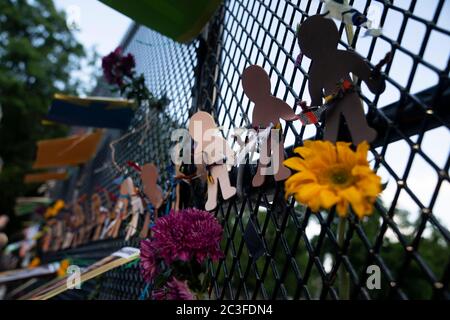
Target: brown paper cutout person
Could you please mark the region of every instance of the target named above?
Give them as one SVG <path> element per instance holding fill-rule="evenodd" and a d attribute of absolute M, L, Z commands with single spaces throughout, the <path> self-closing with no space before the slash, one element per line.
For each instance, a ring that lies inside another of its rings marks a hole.
<path fill-rule="evenodd" d="M 85 218 L 86 218 L 82 207 L 80 203 L 76 201 L 73 206 L 73 213 L 75 218 L 74 225 L 76 230 L 75 232 L 75 236 L 73 244 L 73 248 L 74 247 L 81 245 L 83 241 L 85 234 L 85 226 L 84 228 Z"/>
<path fill-rule="evenodd" d="M 352 83 L 349 73 L 354 74 L 364 81 L 374 94 L 384 92 L 385 84 L 381 76 L 373 77 L 369 65 L 356 53 L 344 50 L 338 50 L 337 47 L 340 36 L 335 23 L 330 19 L 325 18 L 319 15 L 308 17 L 299 27 L 297 33 L 298 42 L 302 53 L 312 60 L 309 72 L 309 91 L 311 98 L 311 106 L 321 106 L 323 93 L 327 96 L 335 94 L 338 88 L 338 83 L 345 81 Z M 333 142 L 337 141 L 341 114 L 345 119 L 354 144 L 358 144 L 364 140 L 371 142 L 376 138 L 377 132 L 368 125 L 359 96 L 352 90 L 346 93 L 334 103 L 330 105 L 326 112 L 324 139 Z"/>
<path fill-rule="evenodd" d="M 75 219 L 69 207 L 67 207 L 68 212 L 64 215 L 65 224 L 64 239 L 62 244 L 61 249 L 66 249 L 70 247 L 73 241 L 74 237 L 74 221 Z"/>
<path fill-rule="evenodd" d="M 118 237 L 122 221 L 126 219 L 128 215 L 128 208 L 131 198 L 130 194 L 134 194 L 134 185 L 131 178 L 127 177 L 122 183 L 120 187 L 120 194 L 118 199 L 115 205 L 114 210 L 115 217 L 111 224 L 111 228 L 108 234 L 111 238 L 116 238 Z"/>
<path fill-rule="evenodd" d="M 158 214 L 158 210 L 164 202 L 164 198 L 163 193 L 160 187 L 157 183 L 158 179 L 158 171 L 157 167 L 153 164 L 145 164 L 142 168 L 141 174 L 141 178 L 143 185 L 143 189 L 144 193 L 154 209 L 154 220 L 156 221 Z M 145 211 L 145 218 L 140 235 L 141 238 L 147 238 L 149 229 L 150 219 L 150 213 Z"/>
<path fill-rule="evenodd" d="M 243 89 L 247 97 L 255 104 L 252 116 L 252 127 L 260 129 L 264 129 L 268 127 L 272 124 L 276 127 L 280 123 L 280 119 L 287 121 L 293 121 L 298 119 L 298 117 L 288 104 L 282 100 L 277 98 L 271 94 L 271 84 L 269 76 L 264 69 L 256 65 L 252 65 L 245 69 L 242 75 L 242 83 Z M 271 163 L 274 158 L 274 152 L 278 152 L 278 169 L 274 175 L 275 181 L 281 181 L 287 179 L 291 174 L 290 170 L 283 165 L 284 157 L 284 140 L 280 141 L 278 150 L 272 150 L 270 136 L 261 148 L 260 157 L 256 174 L 253 179 L 252 184 L 255 187 L 261 186 L 265 180 L 265 176 L 262 171 L 271 165 Z"/>
<path fill-rule="evenodd" d="M 95 226 L 94 233 L 92 239 L 94 241 L 99 239 L 100 238 L 104 223 L 107 217 L 106 214 L 108 213 L 103 210 L 101 210 L 102 206 L 102 201 L 100 196 L 98 193 L 94 193 L 91 197 L 91 210 L 92 214 L 95 218 Z"/>
<path fill-rule="evenodd" d="M 129 193 L 130 198 L 131 210 L 131 219 L 128 224 L 126 228 L 126 233 L 125 240 L 127 241 L 136 234 L 139 222 L 139 216 L 144 214 L 144 208 L 143 203 L 141 198 L 137 192 L 137 190 L 134 185 L 130 177 L 131 183 L 129 189 L 133 191 Z"/>
<path fill-rule="evenodd" d="M 202 163 L 206 165 L 208 173 L 207 200 L 204 208 L 208 211 L 213 211 L 217 206 L 217 199 L 219 184 L 223 199 L 227 200 L 233 197 L 236 193 L 236 188 L 231 186 L 228 171 L 227 163 L 234 163 L 234 153 L 224 138 L 218 135 L 218 128 L 212 116 L 208 113 L 203 111 L 199 111 L 190 118 L 189 129 L 189 134 L 196 143 L 194 154 L 195 163 L 198 164 Z M 205 134 L 207 130 L 210 134 L 216 130 L 216 134 L 209 135 Z"/>
<path fill-rule="evenodd" d="M 57 251 L 62 247 L 64 236 L 64 222 L 61 218 L 61 215 L 58 219 L 57 217 L 54 228 L 54 236 L 52 242 L 53 242 L 52 247 L 52 251 Z"/>

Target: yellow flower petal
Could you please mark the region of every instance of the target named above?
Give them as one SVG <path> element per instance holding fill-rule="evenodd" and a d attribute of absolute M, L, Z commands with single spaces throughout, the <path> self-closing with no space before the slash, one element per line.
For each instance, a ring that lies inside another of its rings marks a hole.
<path fill-rule="evenodd" d="M 367 141 L 363 141 L 357 146 L 356 155 L 357 160 L 358 164 L 363 165 L 367 165 L 367 156 L 369 148 L 369 143 L 368 145 Z"/>
<path fill-rule="evenodd" d="M 303 158 L 305 159 L 306 158 L 312 154 L 312 150 L 310 148 L 306 147 L 298 147 L 294 149 L 294 152 L 298 154 Z"/>
<path fill-rule="evenodd" d="M 298 147 L 294 151 L 301 156 L 288 159 L 283 163 L 290 168 L 299 171 L 286 180 L 285 189 L 286 196 L 293 195 L 297 201 L 308 206 L 314 211 L 322 209 L 329 209 L 335 205 L 338 215 L 345 217 L 348 213 L 349 205 L 353 208 L 354 212 L 361 218 L 373 212 L 373 205 L 381 190 L 381 180 L 369 166 L 367 160 L 369 146 L 366 141 L 358 145 L 356 151 L 352 150 L 349 143 L 339 142 L 335 145 L 328 141 L 305 141 L 303 147 Z"/>
<path fill-rule="evenodd" d="M 337 212 L 340 217 L 346 217 L 348 213 L 348 203 L 345 199 L 341 199 L 337 204 L 336 209 Z"/>
<path fill-rule="evenodd" d="M 329 209 L 339 201 L 339 197 L 337 197 L 335 193 L 329 190 L 325 189 L 323 190 L 322 190 L 320 194 L 321 206 L 326 209 Z"/>
<path fill-rule="evenodd" d="M 339 142 L 338 141 L 336 145 L 337 153 L 337 157 L 339 162 L 347 165 L 352 168 L 356 163 L 357 160 L 356 155 L 350 148 L 350 143 Z"/>
<path fill-rule="evenodd" d="M 299 157 L 291 157 L 283 162 L 284 166 L 297 171 L 301 171 L 305 169 L 305 167 L 302 161 Z"/>
<path fill-rule="evenodd" d="M 352 208 L 359 217 L 364 216 L 365 213 L 364 200 L 360 192 L 354 187 L 351 187 L 341 191 L 341 195 L 347 200 L 348 200 Z"/>

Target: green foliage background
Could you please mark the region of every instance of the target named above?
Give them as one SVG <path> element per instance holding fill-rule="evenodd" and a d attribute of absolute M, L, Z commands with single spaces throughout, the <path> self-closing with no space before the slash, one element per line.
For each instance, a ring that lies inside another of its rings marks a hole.
<path fill-rule="evenodd" d="M 78 68 L 80 59 L 85 55 L 84 49 L 76 40 L 66 25 L 65 14 L 56 10 L 52 0 L 1 0 L 0 5 L 0 103 L 3 113 L 3 118 L 0 124 L 0 155 L 3 159 L 4 166 L 0 176 L 0 214 L 7 214 L 13 217 L 13 209 L 16 197 L 36 194 L 36 186 L 23 185 L 23 175 L 30 171 L 35 155 L 35 146 L 37 140 L 61 136 L 66 133 L 66 128 L 58 125 L 44 126 L 40 122 L 47 110 L 54 92 L 74 93 L 79 82 L 69 80 L 71 71 Z M 12 219 L 8 231 L 11 233 L 19 228 L 19 221 Z"/>

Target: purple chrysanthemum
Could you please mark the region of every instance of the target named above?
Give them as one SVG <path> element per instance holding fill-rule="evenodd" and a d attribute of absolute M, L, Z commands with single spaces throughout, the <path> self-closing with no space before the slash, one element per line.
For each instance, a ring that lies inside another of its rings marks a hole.
<path fill-rule="evenodd" d="M 152 292 L 152 296 L 154 300 L 194 300 L 195 298 L 188 286 L 186 281 L 180 281 L 174 277 L 168 282 L 167 282 L 165 286 Z"/>
<path fill-rule="evenodd" d="M 222 237 L 223 229 L 214 217 L 208 212 L 200 210 L 194 208 L 182 210 L 177 212 L 173 211 L 168 215 L 159 219 L 153 229 L 154 233 L 154 246 L 159 249 L 159 253 L 165 262 L 169 264 L 178 259 L 184 261 L 188 261 L 194 258 L 201 264 L 208 256 L 214 261 L 220 259 L 223 255 L 219 245 Z"/>
<path fill-rule="evenodd" d="M 140 244 L 140 259 L 141 273 L 143 277 L 146 282 L 152 282 L 156 275 L 159 270 L 158 265 L 158 260 L 156 256 L 157 251 L 152 241 L 150 240 L 143 240 Z"/>

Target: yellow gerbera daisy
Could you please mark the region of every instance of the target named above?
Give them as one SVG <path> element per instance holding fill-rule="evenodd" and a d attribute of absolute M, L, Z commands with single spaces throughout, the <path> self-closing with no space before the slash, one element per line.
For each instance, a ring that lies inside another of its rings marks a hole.
<path fill-rule="evenodd" d="M 286 180 L 285 187 L 286 197 L 293 195 L 298 202 L 305 204 L 315 211 L 322 209 L 329 209 L 335 205 L 339 215 L 343 217 L 347 215 L 349 204 L 360 218 L 372 214 L 374 202 L 382 189 L 380 177 L 375 174 L 369 166 L 367 156 L 369 146 L 367 142 L 360 143 L 354 152 L 350 147 L 350 143 L 339 142 L 335 145 L 328 141 L 305 141 L 304 146 L 293 150 L 302 157 L 293 157 L 284 161 L 284 165 L 294 170 L 299 171 Z"/>

